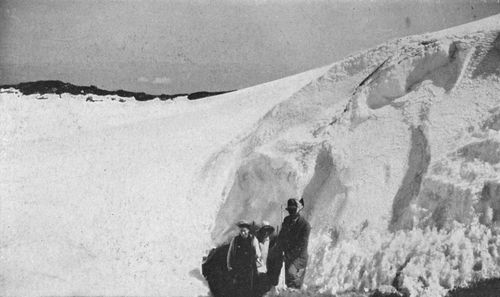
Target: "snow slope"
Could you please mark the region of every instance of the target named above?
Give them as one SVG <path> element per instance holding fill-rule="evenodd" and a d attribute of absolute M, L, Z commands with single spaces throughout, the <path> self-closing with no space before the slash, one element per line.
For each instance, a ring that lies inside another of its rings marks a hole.
<path fill-rule="evenodd" d="M 443 296 L 448 289 L 479 279 L 500 276 L 500 234 L 500 166 L 500 15 L 476 22 L 434 33 L 398 39 L 319 69 L 243 90 L 198 101 L 151 102 L 117 101 L 84 102 L 83 98 L 65 96 L 39 101 L 6 91 L 0 94 L 2 142 L 0 189 L 0 289 L 3 295 L 145 295 L 194 296 L 208 294 L 199 272 L 200 260 L 208 248 L 228 240 L 234 233 L 234 222 L 240 219 L 280 223 L 283 205 L 290 196 L 303 196 L 307 204 L 302 212 L 312 224 L 309 264 L 304 295 L 373 290 L 383 285 L 392 285 L 413 296 Z"/>
<path fill-rule="evenodd" d="M 194 177 L 207 159 L 229 140 L 249 129 L 266 112 L 327 69 L 317 69 L 297 76 L 236 92 L 238 96 L 221 96 L 204 101 L 190 102 L 186 100 L 141 102 L 130 99 L 124 103 L 94 96 L 103 102 L 85 102 L 85 97 L 55 96 L 43 101 L 9 92 L 1 95 L 2 156 L 1 169 L 1 272 L 0 287 L 1 295 L 164 295 L 191 296 L 207 292 L 207 286 L 189 272 L 199 268 L 201 259 L 209 245 L 209 213 L 215 212 L 209 196 L 198 202 L 190 191 L 196 181 Z"/>

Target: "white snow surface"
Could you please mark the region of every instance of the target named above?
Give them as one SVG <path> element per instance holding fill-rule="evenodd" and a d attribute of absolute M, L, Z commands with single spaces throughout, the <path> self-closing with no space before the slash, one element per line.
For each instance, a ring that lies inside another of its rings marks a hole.
<path fill-rule="evenodd" d="M 244 219 L 280 225 L 283 205 L 289 197 L 305 197 L 304 215 L 312 225 L 305 288 L 300 292 L 281 291 L 280 295 L 295 296 L 369 291 L 392 283 L 399 271 L 398 288 L 414 296 L 444 296 L 449 289 L 483 278 L 500 277 L 500 19 L 500 15 L 439 32 L 395 40 L 318 69 L 246 89 L 196 101 L 183 100 L 139 102 L 128 99 L 122 102 L 94 95 L 95 102 L 85 102 L 85 97 L 68 95 L 25 96 L 14 90 L 0 91 L 1 172 L 0 179 L 0 295 L 20 296 L 45 295 L 206 296 L 209 290 L 200 273 L 201 260 L 208 250 L 235 235 L 234 222 Z"/>

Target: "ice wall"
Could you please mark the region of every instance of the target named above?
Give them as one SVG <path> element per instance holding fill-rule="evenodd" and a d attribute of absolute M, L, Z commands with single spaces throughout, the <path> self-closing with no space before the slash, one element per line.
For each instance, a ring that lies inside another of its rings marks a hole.
<path fill-rule="evenodd" d="M 399 39 L 332 65 L 330 70 L 269 111 L 247 134 L 227 145 L 224 151 L 233 169 L 226 182 L 212 232 L 214 242 L 224 242 L 234 229 L 232 223 L 242 218 L 258 221 L 265 219 L 276 224 L 283 215 L 282 207 L 288 197 L 304 197 L 306 203 L 303 214 L 312 224 L 311 261 L 306 282 L 311 292 L 341 293 L 352 290 L 371 291 L 382 285 L 393 285 L 402 292 L 415 296 L 444 296 L 448 289 L 469 283 L 473 280 L 500 275 L 496 229 L 500 222 L 498 187 L 500 165 L 498 131 L 500 49 L 499 44 L 500 18 L 496 16 L 475 24 L 430 34 Z"/>

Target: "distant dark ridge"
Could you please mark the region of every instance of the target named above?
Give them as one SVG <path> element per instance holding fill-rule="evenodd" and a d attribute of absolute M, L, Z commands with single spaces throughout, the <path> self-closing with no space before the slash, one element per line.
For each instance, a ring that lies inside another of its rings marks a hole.
<path fill-rule="evenodd" d="M 55 94 L 59 95 L 64 93 L 68 93 L 74 95 L 98 95 L 103 96 L 107 95 L 123 97 L 133 97 L 138 101 L 146 101 L 158 98 L 161 100 L 169 100 L 181 96 L 186 96 L 190 100 L 194 100 L 206 97 L 227 93 L 233 91 L 209 92 L 205 91 L 192 93 L 182 93 L 171 95 L 164 94 L 158 95 L 153 95 L 142 92 L 133 92 L 122 90 L 110 91 L 101 89 L 95 86 L 78 86 L 60 81 L 56 80 L 49 80 L 45 81 L 40 81 L 20 83 L 15 85 L 2 85 L 0 88 L 15 88 L 25 95 L 40 94 Z"/>
<path fill-rule="evenodd" d="M 226 91 L 212 92 L 202 91 L 189 94 L 187 98 L 190 100 L 196 100 L 201 98 L 213 96 L 231 92 L 235 91 L 236 90 L 232 90 L 230 91 Z"/>

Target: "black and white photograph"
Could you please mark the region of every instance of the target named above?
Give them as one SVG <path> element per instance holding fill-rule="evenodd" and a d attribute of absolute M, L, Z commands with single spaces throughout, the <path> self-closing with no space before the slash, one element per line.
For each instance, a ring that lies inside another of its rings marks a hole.
<path fill-rule="evenodd" d="M 0 296 L 165 297 L 500 297 L 500 0 L 0 0 Z"/>

